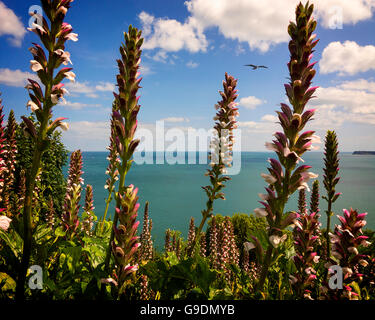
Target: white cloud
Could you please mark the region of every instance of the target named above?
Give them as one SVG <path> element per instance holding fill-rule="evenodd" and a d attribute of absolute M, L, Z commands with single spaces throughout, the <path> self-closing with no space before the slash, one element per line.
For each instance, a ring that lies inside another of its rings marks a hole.
<path fill-rule="evenodd" d="M 116 89 L 115 88 L 114 84 L 107 82 L 100 82 L 96 85 L 92 85 L 88 82 L 79 82 L 77 81 L 73 83 L 70 82 L 65 84 L 65 86 L 71 94 L 76 95 L 80 95 L 82 94 L 90 98 L 97 98 L 100 96 L 96 93 L 99 92 L 112 92 Z"/>
<path fill-rule="evenodd" d="M 288 41 L 289 37 L 286 31 L 289 21 L 295 18 L 295 9 L 300 0 L 285 0 L 281 1 L 269 0 L 260 1 L 256 0 L 192 0 L 184 2 L 190 14 L 184 23 L 169 18 L 157 18 L 143 11 L 139 16 L 146 36 L 145 49 L 161 48 L 167 51 L 175 51 L 186 49 L 192 52 L 206 51 L 208 45 L 204 31 L 210 28 L 217 28 L 224 37 L 248 44 L 251 50 L 259 50 L 264 53 L 269 50 L 271 46 Z M 314 0 L 315 15 L 322 26 L 326 28 L 332 28 L 334 23 L 353 24 L 371 18 L 375 7 L 375 0 Z M 235 52 L 239 55 L 242 51 L 238 46 Z"/>
<path fill-rule="evenodd" d="M 186 66 L 190 68 L 194 68 L 198 67 L 199 64 L 195 62 L 191 61 L 190 61 L 186 63 Z"/>
<path fill-rule="evenodd" d="M 95 86 L 95 89 L 99 91 L 103 91 L 106 92 L 104 91 L 113 92 L 115 89 L 115 85 L 113 83 L 105 82 L 99 82 L 99 84 Z"/>
<path fill-rule="evenodd" d="M 359 79 L 352 81 L 348 81 L 342 82 L 339 86 L 340 88 L 352 90 L 366 90 L 369 92 L 375 93 L 375 82 L 370 81 L 363 79 Z"/>
<path fill-rule="evenodd" d="M 264 100 L 262 100 L 253 96 L 249 96 L 247 97 L 241 98 L 239 102 L 239 106 L 244 108 L 247 109 L 252 110 L 256 108 L 256 107 L 265 103 L 267 102 Z"/>
<path fill-rule="evenodd" d="M 336 42 L 332 42 L 323 50 L 322 57 L 319 64 L 320 68 L 320 73 L 325 74 L 336 72 L 341 76 L 346 75 L 353 75 L 361 72 L 365 72 L 371 70 L 375 70 L 375 46 L 372 45 L 362 46 L 353 41 L 345 41 L 344 43 Z"/>
<path fill-rule="evenodd" d="M 166 51 L 177 51 L 185 49 L 191 52 L 206 51 L 207 46 L 208 44 L 206 38 L 196 20 L 190 17 L 183 23 L 173 19 L 154 18 L 154 17 L 145 12 L 141 12 L 139 15 L 142 25 L 142 29 L 146 31 L 144 32 L 145 40 L 143 49 L 149 49 L 160 48 Z"/>
<path fill-rule="evenodd" d="M 152 59 L 158 62 L 166 63 L 168 58 L 168 56 L 167 52 L 163 50 L 159 50 L 155 55 L 151 56 L 151 60 Z"/>
<path fill-rule="evenodd" d="M 375 82 L 371 82 L 364 80 L 358 80 L 351 82 L 347 81 L 334 87 L 322 88 L 318 88 L 316 92 L 317 98 L 312 100 L 312 105 L 331 105 L 343 108 L 347 112 L 354 114 L 375 114 L 375 92 L 371 91 L 366 88 L 361 87 L 366 81 L 370 88 L 374 89 Z"/>
<path fill-rule="evenodd" d="M 279 121 L 277 116 L 272 114 L 268 114 L 264 115 L 261 119 L 263 121 L 268 122 L 272 122 L 274 123 Z"/>
<path fill-rule="evenodd" d="M 19 17 L 16 16 L 14 12 L 10 9 L 0 0 L 0 36 L 7 35 L 12 36 L 9 39 L 10 43 L 15 46 L 20 47 L 26 31 Z"/>
<path fill-rule="evenodd" d="M 59 106 L 64 107 L 71 109 L 77 110 L 88 107 L 101 107 L 101 105 L 99 104 L 88 104 L 77 102 L 66 101 L 66 103 L 59 103 Z"/>
<path fill-rule="evenodd" d="M 143 77 L 144 76 L 149 75 L 154 73 L 149 66 L 143 65 L 141 65 L 139 71 Z"/>
<path fill-rule="evenodd" d="M 18 70 L 11 70 L 7 68 L 0 68 L 0 83 L 2 83 L 9 86 L 19 87 L 23 87 L 26 85 L 28 77 L 29 78 L 34 80 L 38 80 L 37 79 L 36 75 L 29 72 L 25 72 L 17 69 Z"/>
<path fill-rule="evenodd" d="M 164 118 L 159 120 L 159 121 L 163 121 L 167 123 L 176 123 L 187 122 L 191 121 L 187 118 L 181 117 L 167 117 L 169 118 Z"/>
<path fill-rule="evenodd" d="M 96 122 L 84 121 L 77 121 L 73 122 L 69 122 L 70 127 L 68 131 L 64 132 L 62 136 L 64 144 L 66 144 L 70 151 L 80 149 L 86 151 L 104 151 L 109 144 L 110 122 L 108 121 L 100 121 Z"/>

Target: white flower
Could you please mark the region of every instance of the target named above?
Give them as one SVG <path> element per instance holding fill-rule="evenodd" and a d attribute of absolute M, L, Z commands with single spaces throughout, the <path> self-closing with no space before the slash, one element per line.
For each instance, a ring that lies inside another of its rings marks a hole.
<path fill-rule="evenodd" d="M 74 33 L 69 33 L 69 34 L 65 36 L 65 39 L 74 41 L 74 42 L 78 41 L 78 34 Z"/>
<path fill-rule="evenodd" d="M 322 143 L 321 138 L 320 136 L 316 135 L 312 135 L 310 139 L 311 144 L 312 143 L 316 143 L 320 144 Z"/>
<path fill-rule="evenodd" d="M 307 192 L 310 192 L 310 189 L 307 183 L 306 182 L 302 182 L 304 183 L 301 183 L 299 187 L 298 186 L 297 190 L 305 189 L 309 191 Z"/>
<path fill-rule="evenodd" d="M 33 21 L 32 26 L 34 28 L 27 28 L 27 30 L 32 31 L 36 30 L 37 29 L 41 31 L 39 32 L 43 33 L 41 34 L 46 33 L 45 29 L 41 26 L 38 24 L 34 22 Z M 37 14 L 33 15 L 36 16 L 37 16 Z"/>
<path fill-rule="evenodd" d="M 269 200 L 269 198 L 270 198 L 268 194 L 266 194 L 258 193 L 259 198 L 265 201 Z"/>
<path fill-rule="evenodd" d="M 320 256 L 316 256 L 313 258 L 313 262 L 315 263 L 319 263 Z"/>
<path fill-rule="evenodd" d="M 271 235 L 269 238 L 270 243 L 272 244 L 274 248 L 277 248 L 279 244 L 280 244 L 286 240 L 287 238 L 287 234 L 285 234 L 281 237 L 280 237 L 276 235 Z"/>
<path fill-rule="evenodd" d="M 270 184 L 274 184 L 277 180 L 274 176 L 267 174 L 261 173 L 262 178 L 268 183 Z"/>
<path fill-rule="evenodd" d="M 364 267 L 365 267 L 369 264 L 368 263 L 366 260 L 362 259 L 360 261 L 359 259 L 359 264 L 360 264 Z"/>
<path fill-rule="evenodd" d="M 13 220 L 4 215 L 1 216 L 0 217 L 0 229 L 4 231 L 7 231 L 10 225 L 10 222 Z"/>
<path fill-rule="evenodd" d="M 76 75 L 71 71 L 67 72 L 65 72 L 65 74 L 66 78 L 70 80 L 71 82 L 75 82 L 75 79 Z"/>
<path fill-rule="evenodd" d="M 99 281 L 102 283 L 110 283 L 116 286 L 119 284 L 112 278 L 104 278 Z"/>
<path fill-rule="evenodd" d="M 251 242 L 244 242 L 244 250 L 248 252 L 256 247 L 255 246 L 252 242 Z"/>
<path fill-rule="evenodd" d="M 55 50 L 54 53 L 58 54 L 56 55 L 62 56 L 60 57 L 64 60 L 63 63 L 65 65 L 69 64 L 67 63 L 73 64 L 70 58 L 70 53 L 61 49 L 57 49 L 59 50 Z"/>
<path fill-rule="evenodd" d="M 38 61 L 34 60 L 30 60 L 30 67 L 32 71 L 37 72 L 44 69 L 43 68 L 42 66 Z"/>
<path fill-rule="evenodd" d="M 371 245 L 371 242 L 364 240 L 361 242 L 361 244 L 363 247 L 367 247 Z"/>
<path fill-rule="evenodd" d="M 304 182 L 306 182 L 310 180 L 311 179 L 316 179 L 319 175 L 312 172 L 303 172 L 301 173 L 301 177 L 302 177 Z"/>
<path fill-rule="evenodd" d="M 293 219 L 293 224 L 291 226 L 292 228 L 297 227 L 300 229 L 302 229 L 303 228 L 300 222 L 296 219 L 294 221 Z"/>
<path fill-rule="evenodd" d="M 34 111 L 39 109 L 39 107 L 31 100 L 29 100 L 27 104 L 28 107 L 29 105 L 32 111 L 32 112 L 36 112 Z"/>
<path fill-rule="evenodd" d="M 62 87 L 64 88 L 61 88 L 61 90 L 64 95 L 69 94 L 69 92 L 66 88 Z"/>
<path fill-rule="evenodd" d="M 309 267 L 304 270 L 307 275 L 310 275 L 313 271 L 314 269 L 311 267 Z"/>
<path fill-rule="evenodd" d="M 62 122 L 61 121 L 60 126 L 64 131 L 67 131 L 69 128 L 69 124 L 66 122 Z"/>
<path fill-rule="evenodd" d="M 357 248 L 353 247 L 349 247 L 348 250 L 350 253 L 354 253 L 356 256 L 358 253 L 358 252 Z"/>
<path fill-rule="evenodd" d="M 268 149 L 268 150 L 277 152 L 279 151 L 275 144 L 270 142 L 266 142 L 265 145 L 266 149 Z"/>
<path fill-rule="evenodd" d="M 254 213 L 255 213 L 257 217 L 262 218 L 260 217 L 264 217 L 268 215 L 268 212 L 263 208 L 256 208 L 255 210 L 254 208 Z"/>
<path fill-rule="evenodd" d="M 345 276 L 347 273 L 350 277 L 353 273 L 352 269 L 348 267 L 344 267 L 343 269 L 342 267 L 342 270 Z"/>
<path fill-rule="evenodd" d="M 51 94 L 51 99 L 52 103 L 57 104 L 59 102 L 59 98 L 57 94 Z"/>

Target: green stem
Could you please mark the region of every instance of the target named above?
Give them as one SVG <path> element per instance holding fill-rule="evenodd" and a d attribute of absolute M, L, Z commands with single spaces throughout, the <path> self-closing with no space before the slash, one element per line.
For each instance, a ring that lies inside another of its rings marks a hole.
<path fill-rule="evenodd" d="M 23 253 L 18 277 L 16 287 L 16 299 L 21 301 L 25 299 L 25 294 L 24 290 L 26 280 L 26 276 L 30 260 L 32 245 L 32 207 L 33 193 L 35 185 L 35 180 L 38 174 L 41 164 L 41 159 L 45 149 L 45 145 L 47 138 L 47 129 L 49 120 L 51 116 L 50 110 L 53 106 L 50 104 L 52 85 L 53 87 L 54 69 L 52 66 L 54 64 L 53 49 L 49 52 L 49 56 L 47 66 L 49 80 L 45 87 L 43 112 L 33 155 L 32 165 L 26 176 L 26 186 L 24 206 L 23 217 L 24 236 Z M 52 37 L 55 39 L 53 34 Z"/>
<path fill-rule="evenodd" d="M 216 182 L 219 176 L 216 169 L 215 174 L 215 182 L 213 186 L 214 190 L 211 196 L 207 202 L 205 211 L 203 211 L 203 216 L 200 224 L 196 232 L 196 235 L 193 240 L 188 253 L 189 255 L 193 253 L 197 242 L 199 238 L 206 221 L 210 215 L 213 209 L 213 203 L 216 195 L 215 188 Z M 219 155 L 219 157 L 221 163 L 221 159 Z"/>
<path fill-rule="evenodd" d="M 332 199 L 329 199 L 328 202 L 327 219 L 327 225 L 325 237 L 326 237 L 326 243 L 327 257 L 327 261 L 328 261 L 331 255 L 330 241 L 329 235 L 330 231 L 331 218 L 332 214 Z"/>
<path fill-rule="evenodd" d="M 127 173 L 126 169 L 128 160 L 126 159 L 125 159 L 120 172 L 123 172 L 120 175 L 119 189 L 117 194 L 116 197 L 116 208 L 120 208 L 121 205 L 120 200 L 120 195 L 124 192 L 125 180 Z M 116 209 L 115 212 L 114 217 L 111 234 L 105 260 L 105 270 L 108 271 L 110 260 L 111 255 L 112 247 L 111 245 L 114 240 L 114 231 L 118 221 L 118 215 Z"/>
<path fill-rule="evenodd" d="M 261 273 L 258 284 L 257 285 L 257 291 L 262 291 L 264 287 L 265 281 L 267 277 L 268 272 L 271 262 L 272 255 L 273 251 L 273 248 L 271 244 L 269 244 L 263 263 L 261 270 Z"/>
<path fill-rule="evenodd" d="M 46 122 L 44 121 L 41 125 L 40 131 L 42 136 L 37 140 L 42 141 L 37 143 L 34 150 L 33 159 L 32 165 L 30 170 L 27 175 L 26 184 L 25 200 L 24 204 L 23 219 L 24 234 L 23 237 L 24 238 L 23 251 L 22 259 L 17 281 L 16 290 L 16 301 L 23 301 L 25 298 L 25 294 L 24 290 L 26 279 L 27 270 L 29 265 L 31 253 L 32 245 L 32 208 L 33 192 L 35 185 L 35 180 L 38 174 L 39 169 L 41 164 L 42 151 L 40 146 L 43 143 L 46 130 Z"/>
<path fill-rule="evenodd" d="M 101 235 L 103 232 L 104 225 L 108 211 L 110 202 L 112 201 L 112 192 L 110 192 L 107 199 L 106 200 L 106 205 L 104 213 L 102 220 L 100 230 Z"/>

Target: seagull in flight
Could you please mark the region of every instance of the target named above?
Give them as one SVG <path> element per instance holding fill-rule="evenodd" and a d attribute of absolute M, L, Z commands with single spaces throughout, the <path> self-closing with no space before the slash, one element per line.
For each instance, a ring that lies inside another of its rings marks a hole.
<path fill-rule="evenodd" d="M 259 66 L 251 64 L 248 64 L 243 66 L 248 66 L 252 67 L 252 70 L 255 70 L 259 68 L 269 68 L 267 66 L 261 65 Z"/>

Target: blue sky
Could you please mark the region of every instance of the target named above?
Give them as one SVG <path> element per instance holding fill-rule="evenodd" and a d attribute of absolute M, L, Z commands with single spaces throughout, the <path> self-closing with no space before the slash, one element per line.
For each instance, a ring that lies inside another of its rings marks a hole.
<path fill-rule="evenodd" d="M 265 151 L 264 142 L 269 141 L 277 126 L 274 112 L 280 102 L 285 102 L 283 84 L 286 80 L 288 56 L 286 28 L 289 20 L 294 17 L 294 8 L 298 1 L 290 0 L 273 1 L 243 0 L 191 0 L 187 1 L 171 0 L 119 0 L 113 1 L 75 0 L 66 18 L 79 36 L 79 42 L 69 42 L 66 49 L 70 52 L 76 79 L 76 84 L 66 84 L 70 94 L 65 97 L 68 103 L 54 107 L 54 115 L 69 117 L 70 130 L 64 133 L 64 141 L 69 149 L 104 150 L 108 142 L 108 122 L 112 102 L 119 46 L 123 40 L 123 32 L 131 24 L 144 30 L 145 40 L 142 57 L 141 72 L 143 76 L 140 102 L 142 107 L 139 117 L 141 126 L 152 129 L 156 121 L 164 119 L 166 126 L 181 128 L 209 128 L 213 125 L 214 105 L 220 98 L 218 92 L 221 87 L 225 71 L 234 76 L 238 81 L 242 150 Z M 375 28 L 375 0 L 316 0 L 317 36 L 321 39 L 316 49 L 314 59 L 319 61 L 314 84 L 321 87 L 311 105 L 317 108 L 316 120 L 309 126 L 323 136 L 327 129 L 336 129 L 342 151 L 363 150 L 375 150 L 375 46 L 373 32 Z M 38 39 L 35 34 L 26 30 L 30 19 L 28 12 L 31 5 L 38 5 L 37 1 L 20 1 L 0 0 L 0 89 L 6 113 L 13 108 L 17 118 L 29 112 L 26 108 L 28 97 L 24 81 L 33 72 L 28 68 L 31 55 L 27 49 Z M 243 65 L 248 63 L 268 65 L 269 69 L 251 70 Z"/>

